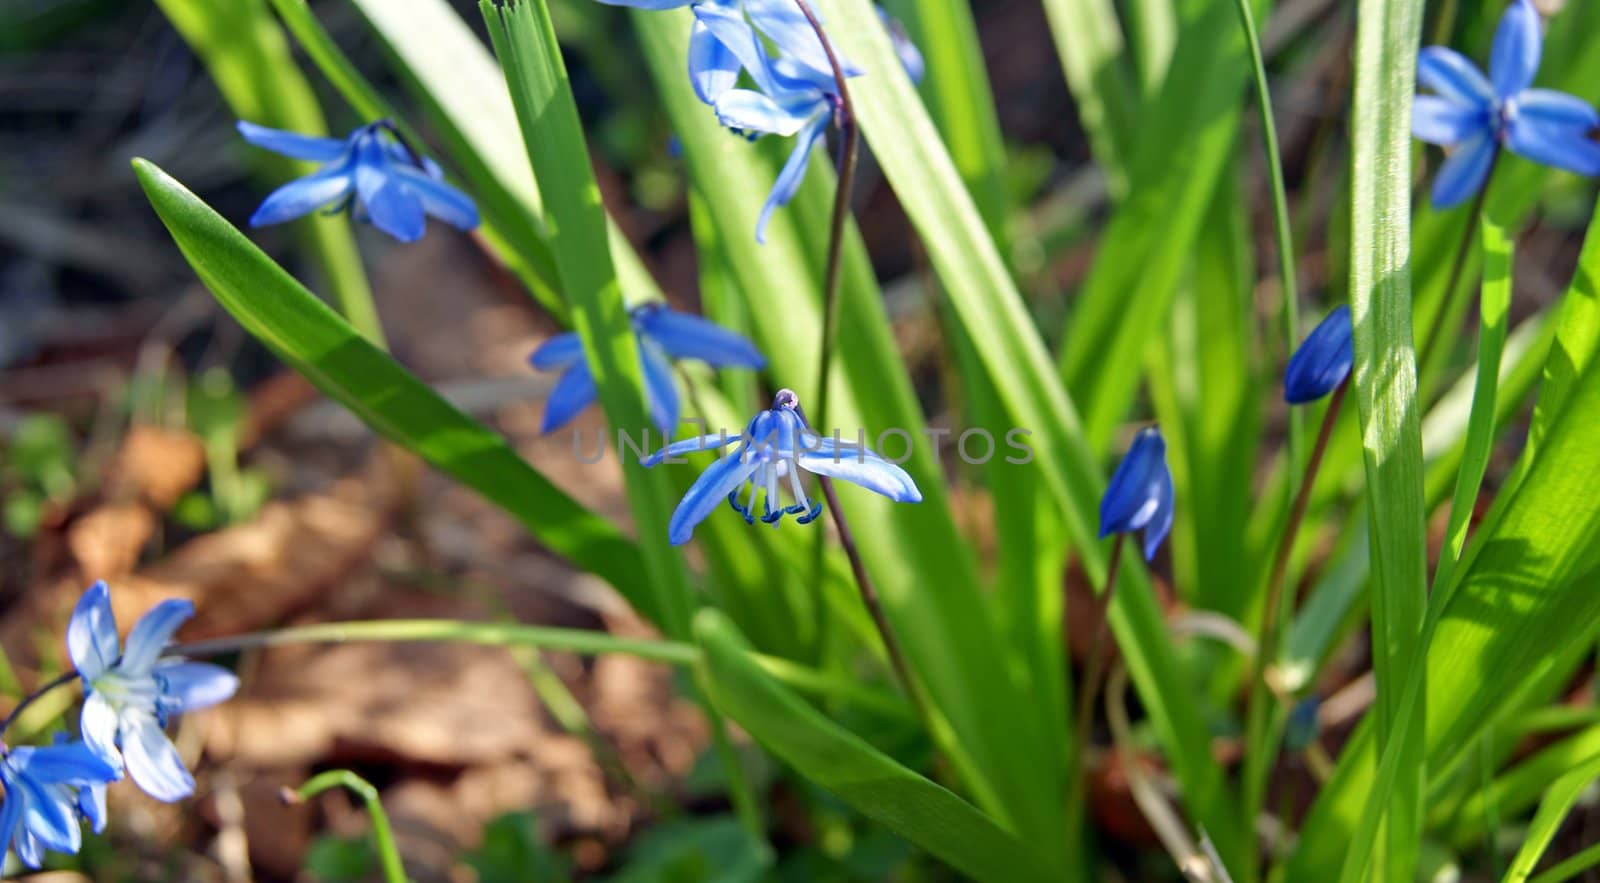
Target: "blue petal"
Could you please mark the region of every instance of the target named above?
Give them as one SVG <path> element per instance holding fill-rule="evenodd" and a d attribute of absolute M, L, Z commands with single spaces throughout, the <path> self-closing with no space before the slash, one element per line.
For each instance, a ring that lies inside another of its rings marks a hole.
<path fill-rule="evenodd" d="M 658 465 L 669 459 L 681 458 L 689 454 L 717 450 L 740 440 L 740 436 L 720 433 L 706 435 L 671 443 L 662 449 L 641 460 L 640 465 L 647 468 Z"/>
<path fill-rule="evenodd" d="M 351 177 L 344 165 L 330 167 L 284 185 L 273 192 L 266 198 L 250 219 L 251 226 L 265 226 L 285 222 L 342 202 L 349 196 L 352 188 Z"/>
<path fill-rule="evenodd" d="M 1456 147 L 1439 169 L 1432 189 L 1431 200 L 1434 207 L 1440 209 L 1452 207 L 1468 199 L 1483 185 L 1490 170 L 1497 147 L 1497 142 L 1486 135 L 1479 135 L 1471 138 Z"/>
<path fill-rule="evenodd" d="M 876 5 L 879 17 L 889 35 L 893 46 L 909 79 L 915 84 L 920 85 L 925 75 L 926 69 L 924 57 L 899 22 L 893 19 L 882 5 Z"/>
<path fill-rule="evenodd" d="M 859 447 L 835 448 L 832 439 L 822 439 L 818 450 L 799 454 L 798 464 L 810 472 L 848 481 L 898 502 L 920 502 L 923 498 L 913 479 L 900 467 L 868 449 Z"/>
<path fill-rule="evenodd" d="M 91 785 L 78 788 L 77 797 L 77 809 L 90 824 L 93 832 L 99 834 L 104 832 L 108 816 L 107 809 L 107 790 L 104 784 Z"/>
<path fill-rule="evenodd" d="M 1498 96 L 1504 99 L 1513 97 L 1533 84 L 1539 67 L 1542 44 L 1541 19 L 1531 0 L 1513 0 L 1499 22 L 1492 47 L 1489 68 L 1490 79 Z"/>
<path fill-rule="evenodd" d="M 576 332 L 567 332 L 552 337 L 543 342 L 529 357 L 530 364 L 537 370 L 546 371 L 562 369 L 584 358 L 584 353 L 581 338 Z"/>
<path fill-rule="evenodd" d="M 18 859 L 26 866 L 34 870 L 40 869 L 43 863 L 45 850 L 39 839 L 30 832 L 24 824 L 18 830 L 14 845 Z"/>
<path fill-rule="evenodd" d="M 817 92 L 809 96 L 789 94 L 790 102 L 782 103 L 761 92 L 734 88 L 724 93 L 714 107 L 720 123 L 729 128 L 782 136 L 790 136 L 800 131 L 811 120 L 828 109 Z"/>
<path fill-rule="evenodd" d="M 655 345 L 642 341 L 639 349 L 651 418 L 662 431 L 665 438 L 670 438 L 676 431 L 680 410 L 679 396 L 672 373 L 672 368 Z"/>
<path fill-rule="evenodd" d="M 731 493 L 740 487 L 762 462 L 760 458 L 751 457 L 747 460 L 735 451 L 728 456 L 721 457 L 701 474 L 676 507 L 669 522 L 669 541 L 675 545 L 685 544 L 691 539 L 694 528 L 710 514 Z"/>
<path fill-rule="evenodd" d="M 1158 501 L 1155 515 L 1143 531 L 1143 548 L 1144 556 L 1147 561 L 1152 560 L 1164 539 L 1168 535 L 1174 519 L 1174 486 L 1170 472 L 1163 470 L 1158 491 Z"/>
<path fill-rule="evenodd" d="M 84 742 L 95 755 L 110 767 L 119 777 L 123 766 L 121 753 L 117 746 L 117 737 L 120 724 L 117 712 L 101 693 L 95 692 L 86 696 L 80 713 L 79 728 Z"/>
<path fill-rule="evenodd" d="M 154 672 L 164 685 L 160 701 L 163 708 L 175 713 L 194 711 L 224 702 L 234 695 L 239 685 L 239 680 L 231 671 L 213 664 L 189 661 L 169 661 L 157 666 Z"/>
<path fill-rule="evenodd" d="M 172 637 L 183 622 L 194 615 L 194 603 L 186 599 L 169 599 L 158 604 L 142 617 L 131 630 L 119 670 L 128 675 L 142 675 L 149 674 L 164 648 L 171 642 Z"/>
<path fill-rule="evenodd" d="M 1432 46 L 1420 50 L 1418 62 L 1418 80 L 1420 84 L 1435 91 L 1442 97 L 1467 105 L 1489 108 L 1496 99 L 1493 87 L 1473 63 L 1460 53 L 1444 47 Z"/>
<path fill-rule="evenodd" d="M 767 361 L 754 344 L 744 337 L 704 318 L 663 307 L 651 306 L 634 311 L 635 321 L 642 333 L 649 336 L 671 357 L 683 359 L 695 359 L 716 367 L 741 366 L 762 370 Z"/>
<path fill-rule="evenodd" d="M 422 171 L 410 166 L 395 165 L 390 168 L 391 173 L 420 200 L 424 212 L 460 230 L 467 231 L 476 228 L 480 221 L 479 213 L 472 199 L 457 189 Z"/>
<path fill-rule="evenodd" d="M 820 82 L 832 83 L 834 79 L 832 67 L 825 50 L 811 23 L 792 0 L 745 0 L 745 8 L 756 28 L 773 41 L 784 55 L 794 59 L 798 64 L 820 76 Z M 857 75 L 860 70 L 841 58 L 840 63 L 847 77 Z M 817 76 L 807 77 L 817 82 Z M 836 85 L 828 90 L 835 91 Z"/>
<path fill-rule="evenodd" d="M 380 141 L 368 140 L 359 150 L 353 176 L 357 194 L 373 225 L 402 242 L 415 242 L 425 233 L 425 215 L 420 197 L 396 180 Z"/>
<path fill-rule="evenodd" d="M 22 812 L 21 824 L 24 830 L 38 839 L 45 848 L 63 853 L 76 853 L 81 845 L 81 834 L 74 806 L 65 799 L 58 789 L 46 787 L 44 783 L 24 773 L 13 778 L 13 788 L 21 796 Z M 7 794 L 8 801 L 16 795 Z M 27 749 L 15 749 L 19 753 Z"/>
<path fill-rule="evenodd" d="M 1348 306 L 1341 305 L 1324 318 L 1292 355 L 1285 370 L 1284 396 L 1287 403 L 1300 404 L 1318 399 L 1331 392 L 1348 377 L 1353 363 L 1352 323 Z"/>
<path fill-rule="evenodd" d="M 21 821 L 22 797 L 17 788 L 15 774 L 9 770 L 0 770 L 0 784 L 3 784 L 5 793 L 0 801 L 0 859 L 3 859 L 4 850 L 20 832 L 19 827 Z M 0 759 L 0 764 L 6 763 Z"/>
<path fill-rule="evenodd" d="M 692 28 L 688 54 L 688 68 L 690 79 L 700 100 L 707 104 L 715 104 L 722 94 L 733 88 L 737 81 L 741 65 L 736 55 L 722 43 L 704 23 L 697 19 Z"/>
<path fill-rule="evenodd" d="M 1588 128 L 1552 125 L 1542 125 L 1534 120 L 1523 117 L 1514 121 L 1509 128 L 1508 147 L 1514 153 L 1543 164 L 1589 176 L 1600 175 L 1600 144 L 1591 139 Z"/>
<path fill-rule="evenodd" d="M 804 178 L 813 148 L 825 131 L 829 121 L 827 114 L 819 114 L 800 135 L 790 156 L 779 175 L 758 219 L 756 234 L 757 241 L 764 244 L 766 228 L 774 211 L 779 207 L 786 205 L 793 197 Z"/>
<path fill-rule="evenodd" d="M 656 11 L 673 9 L 682 7 L 700 0 L 599 0 L 602 4 Z"/>
<path fill-rule="evenodd" d="M 45 784 L 64 784 L 79 785 L 108 782 L 116 778 L 117 771 L 82 742 L 68 742 L 49 746 L 15 750 L 14 768 L 30 779 Z"/>
<path fill-rule="evenodd" d="M 558 380 L 548 396 L 541 429 L 541 433 L 549 433 L 566 424 L 585 408 L 594 402 L 596 395 L 596 387 L 591 373 L 585 362 L 579 361 L 570 365 Z"/>
<path fill-rule="evenodd" d="M 1586 102 L 1574 96 L 1554 90 L 1542 89 L 1527 89 L 1516 97 L 1517 119 L 1529 119 L 1541 125 L 1567 126 L 1588 130 L 1600 126 L 1600 114 Z"/>
<path fill-rule="evenodd" d="M 1146 428 L 1139 433 L 1110 480 L 1100 506 L 1100 537 L 1139 530 L 1159 521 L 1163 482 L 1170 482 L 1170 472 L 1165 461 L 1165 441 L 1155 428 Z"/>
<path fill-rule="evenodd" d="M 1482 108 L 1465 105 L 1434 95 L 1419 95 L 1414 99 L 1413 112 L 1413 135 L 1420 140 L 1437 145 L 1452 145 L 1465 140 L 1474 134 L 1487 133 L 1491 130 L 1490 112 Z"/>
<path fill-rule="evenodd" d="M 79 674 L 92 681 L 115 663 L 120 653 L 120 645 L 107 585 L 102 580 L 89 588 L 80 599 L 68 623 L 67 640 L 70 658 Z"/>
<path fill-rule="evenodd" d="M 312 136 L 271 128 L 240 120 L 236 128 L 246 141 L 254 145 L 292 158 L 317 162 L 329 162 L 342 156 L 347 149 L 347 143 L 343 140 Z"/>
<path fill-rule="evenodd" d="M 194 789 L 194 780 L 183 764 L 177 749 L 167 737 L 154 717 L 143 713 L 124 714 L 121 733 L 123 750 L 129 776 L 141 789 L 155 799 L 170 803 L 190 796 Z"/>
<path fill-rule="evenodd" d="M 772 71 L 770 56 L 746 18 L 738 9 L 709 3 L 700 3 L 693 7 L 697 22 L 708 30 L 750 75 L 762 91 L 772 93 L 782 91 Z"/>

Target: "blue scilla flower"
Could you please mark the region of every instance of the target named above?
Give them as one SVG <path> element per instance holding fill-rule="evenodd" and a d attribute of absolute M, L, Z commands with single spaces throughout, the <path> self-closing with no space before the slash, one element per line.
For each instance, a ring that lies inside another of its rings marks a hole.
<path fill-rule="evenodd" d="M 1459 204 L 1482 187 L 1501 146 L 1530 160 L 1585 175 L 1600 175 L 1600 146 L 1590 136 L 1600 122 L 1600 115 L 1586 102 L 1562 92 L 1531 88 L 1539 66 L 1542 40 L 1539 15 L 1531 0 L 1514 0 L 1500 21 L 1493 43 L 1487 78 L 1464 56 L 1446 47 L 1427 47 L 1419 54 L 1418 81 L 1436 94 L 1417 96 L 1414 106 L 1413 132 L 1420 140 L 1447 147 L 1450 156 L 1440 168 L 1432 190 L 1432 202 L 1439 209 Z"/>
<path fill-rule="evenodd" d="M 1165 457 L 1166 447 L 1164 439 L 1154 426 L 1140 431 L 1113 475 L 1100 505 L 1100 537 L 1143 531 L 1143 552 L 1147 560 L 1152 558 L 1171 528 L 1174 508 L 1174 484 Z"/>
<path fill-rule="evenodd" d="M 425 231 L 425 216 L 430 215 L 465 231 L 478 226 L 479 216 L 473 200 L 444 182 L 442 172 L 435 163 L 411 150 L 387 120 L 359 127 L 343 140 L 303 135 L 240 121 L 237 130 L 249 143 L 295 159 L 324 163 L 318 171 L 283 186 L 268 196 L 249 221 L 253 227 L 282 223 L 321 209 L 336 211 L 349 207 L 354 215 L 399 240 L 410 243 L 421 238 Z"/>
<path fill-rule="evenodd" d="M 1342 305 L 1329 313 L 1307 337 L 1291 357 L 1285 370 L 1284 391 L 1285 401 L 1290 404 L 1302 404 L 1316 400 L 1330 393 L 1348 378 L 1353 364 L 1352 320 L 1348 306 Z"/>
<path fill-rule="evenodd" d="M 670 309 L 659 303 L 648 303 L 630 309 L 630 318 L 638 343 L 651 418 L 669 439 L 678 424 L 680 401 L 668 359 L 695 359 L 716 367 L 738 366 L 761 370 L 767 361 L 751 341 L 706 319 Z M 566 424 L 595 400 L 597 393 L 594 378 L 586 362 L 581 340 L 574 331 L 547 339 L 530 357 L 531 366 L 540 371 L 563 370 L 548 398 L 541 431 L 548 433 Z"/>
<path fill-rule="evenodd" d="M 821 512 L 822 502 L 809 500 L 802 485 L 800 470 L 851 482 L 899 502 L 920 502 L 922 497 L 912 478 L 903 469 L 868 449 L 819 436 L 807 426 L 796 395 L 787 389 L 778 392 L 771 409 L 757 413 L 740 436 L 710 435 L 675 442 L 641 461 L 646 468 L 693 452 L 717 450 L 738 442 L 738 446 L 704 471 L 678 504 L 669 522 L 669 542 L 679 545 L 689 542 L 695 529 L 724 499 L 752 525 L 757 518 L 776 527 L 784 515 L 795 515 L 801 525 L 813 521 Z M 784 507 L 780 495 L 780 481 L 786 481 L 795 502 Z M 739 498 L 746 483 L 750 486 L 747 500 L 741 505 Z M 762 497 L 760 515 L 755 514 L 758 494 Z"/>
<path fill-rule="evenodd" d="M 200 709 L 225 701 L 235 693 L 239 682 L 233 674 L 218 666 L 161 656 L 176 630 L 195 610 L 189 600 L 164 600 L 139 620 L 130 631 L 125 649 L 120 643 L 105 582 L 97 582 L 82 596 L 69 622 L 67 633 L 69 654 L 84 683 L 85 698 L 80 720 L 82 735 L 89 748 L 119 772 L 124 769 L 139 787 L 157 800 L 172 802 L 193 794 L 194 781 L 163 729 L 171 714 Z"/>
<path fill-rule="evenodd" d="M 41 866 L 45 851 L 76 853 L 83 844 L 79 818 L 88 818 L 96 832 L 103 830 L 105 819 L 104 784 L 118 778 L 118 771 L 81 742 L 69 742 L 43 747 L 25 746 L 7 750 L 0 746 L 0 787 L 5 793 L 0 809 L 0 850 L 8 843 L 22 862 L 34 870 Z"/>

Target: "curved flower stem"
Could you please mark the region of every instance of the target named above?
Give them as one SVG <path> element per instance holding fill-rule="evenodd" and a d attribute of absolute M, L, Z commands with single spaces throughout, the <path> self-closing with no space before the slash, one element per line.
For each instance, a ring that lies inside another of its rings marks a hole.
<path fill-rule="evenodd" d="M 676 665 L 690 665 L 698 659 L 697 649 L 685 643 L 619 638 L 600 632 L 511 624 L 419 619 L 323 623 L 247 633 L 235 636 L 173 645 L 165 653 L 189 657 L 215 656 L 249 649 L 307 643 L 446 641 L 485 645 L 530 645 L 545 649 L 590 654 L 613 652 L 622 653 L 650 661 Z"/>
<path fill-rule="evenodd" d="M 1277 694 L 1269 680 L 1277 652 L 1285 580 L 1292 551 L 1305 515 L 1317 476 L 1350 383 L 1347 377 L 1331 394 L 1317 437 L 1272 563 L 1257 645 L 1255 672 L 1247 712 L 1245 775 L 1246 818 L 1254 818 L 1262 800 L 1266 777 L 1276 756 L 1276 730 Z"/>
<path fill-rule="evenodd" d="M 1293 352 L 1298 342 L 1298 296 L 1294 247 L 1281 153 L 1259 35 L 1250 0 L 1236 0 L 1241 26 L 1247 42 L 1257 96 L 1257 105 L 1273 202 L 1274 220 L 1283 303 L 1281 312 L 1286 357 Z M 1298 413 L 1291 410 L 1288 423 L 1288 461 L 1292 468 L 1299 460 L 1303 429 Z"/>
<path fill-rule="evenodd" d="M 1076 708 L 1076 731 L 1080 740 L 1080 761 L 1086 757 L 1089 740 L 1089 724 L 1095 696 L 1098 692 L 1108 662 L 1105 651 L 1105 642 L 1109 631 L 1108 622 L 1109 612 L 1120 568 L 1124 535 L 1118 532 L 1114 538 L 1106 570 L 1104 585 L 1097 611 L 1095 634 L 1086 661 L 1085 673 Z"/>
<path fill-rule="evenodd" d="M 830 372 L 838 322 L 843 240 L 850 210 L 850 201 L 859 153 L 859 130 L 843 67 L 820 21 L 805 0 L 795 0 L 821 42 L 836 80 L 838 103 L 835 112 L 835 121 L 840 133 L 837 163 L 837 186 L 832 216 L 823 290 L 823 319 L 819 366 L 814 412 L 819 426 L 825 426 Z"/>
<path fill-rule="evenodd" d="M 285 803 L 297 803 L 336 787 L 349 789 L 361 798 L 372 820 L 374 843 L 380 859 L 385 883 L 407 883 L 407 878 L 386 812 L 383 807 L 377 789 L 354 772 L 340 769 L 328 771 L 315 776 L 296 789 L 284 788 L 282 795 Z"/>
<path fill-rule="evenodd" d="M 41 697 L 57 688 L 69 684 L 78 679 L 78 672 L 74 669 L 69 669 L 21 699 L 8 715 L 0 723 L 0 735 L 1 737 L 26 709 Z"/>

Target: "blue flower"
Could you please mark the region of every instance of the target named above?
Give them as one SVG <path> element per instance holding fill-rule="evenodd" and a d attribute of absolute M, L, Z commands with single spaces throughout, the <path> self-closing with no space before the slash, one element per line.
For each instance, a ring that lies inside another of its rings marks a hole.
<path fill-rule="evenodd" d="M 283 186 L 268 196 L 249 221 L 253 227 L 282 223 L 325 208 L 336 212 L 350 206 L 357 218 L 367 221 L 400 241 L 412 242 L 422 238 L 427 214 L 466 231 L 479 225 L 477 208 L 469 197 L 444 182 L 441 169 L 401 140 L 390 122 L 381 121 L 360 127 L 343 140 L 303 135 L 240 121 L 237 129 L 249 143 L 292 158 L 324 163 L 318 171 Z"/>
<path fill-rule="evenodd" d="M 651 418 L 668 438 L 679 423 L 679 398 L 668 358 L 695 359 L 716 367 L 739 366 L 760 370 L 766 366 L 765 358 L 749 340 L 703 318 L 673 310 L 660 303 L 647 303 L 630 309 L 630 319 L 637 338 Z M 547 339 L 530 357 L 531 366 L 540 371 L 563 370 L 548 399 L 541 431 L 548 433 L 566 424 L 595 400 L 597 392 L 593 376 L 586 362 L 581 340 L 573 331 Z"/>
<path fill-rule="evenodd" d="M 1100 505 L 1100 537 L 1143 531 L 1143 551 L 1147 561 L 1152 558 L 1171 528 L 1174 508 L 1174 484 L 1165 459 L 1166 444 L 1155 426 L 1140 431 L 1113 475 Z"/>
<path fill-rule="evenodd" d="M 1531 88 L 1541 60 L 1540 17 L 1531 0 L 1514 0 L 1500 21 L 1493 43 L 1487 79 L 1465 56 L 1445 47 L 1426 47 L 1418 57 L 1418 81 L 1436 94 L 1417 96 L 1414 106 L 1413 131 L 1418 139 L 1449 148 L 1449 157 L 1440 168 L 1432 190 L 1432 203 L 1440 209 L 1458 204 L 1482 188 L 1500 146 L 1528 159 L 1585 175 L 1600 175 L 1600 146 L 1590 136 L 1600 122 L 1600 114 L 1582 100 L 1558 91 Z"/>
<path fill-rule="evenodd" d="M 1341 305 L 1326 316 L 1292 355 L 1286 367 L 1284 385 L 1284 398 L 1288 404 L 1301 404 L 1313 401 L 1327 395 L 1347 379 L 1353 363 L 1352 324 L 1349 306 Z"/>
<path fill-rule="evenodd" d="M 85 698 L 80 720 L 82 735 L 89 748 L 119 772 L 124 769 L 142 790 L 159 800 L 170 802 L 192 795 L 195 783 L 163 729 L 170 714 L 200 709 L 230 699 L 239 684 L 235 675 L 218 666 L 161 656 L 178 627 L 194 613 L 192 601 L 171 599 L 158 604 L 132 627 L 125 650 L 120 644 L 105 582 L 97 582 L 82 596 L 69 622 L 67 634 L 69 654 L 84 683 Z"/>
<path fill-rule="evenodd" d="M 796 515 L 798 523 L 809 523 L 820 515 L 822 502 L 809 500 L 802 485 L 800 470 L 851 482 L 898 502 L 920 502 L 922 497 L 912 478 L 901 468 L 868 449 L 819 436 L 807 426 L 796 395 L 788 389 L 779 391 L 771 409 L 757 413 L 740 436 L 708 435 L 673 443 L 640 462 L 647 468 L 693 452 L 715 450 L 737 443 L 738 447 L 717 460 L 692 484 L 669 520 L 669 541 L 677 546 L 689 542 L 695 529 L 724 499 L 752 525 L 757 518 L 776 527 L 784 515 Z M 785 508 L 780 497 L 780 480 L 785 480 L 795 502 Z M 741 505 L 739 498 L 745 484 L 750 485 L 747 501 Z M 760 516 L 755 511 L 757 496 L 762 495 Z"/>
<path fill-rule="evenodd" d="M 46 850 L 72 854 L 83 844 L 79 816 L 90 819 L 96 833 L 104 829 L 104 784 L 117 778 L 119 772 L 79 741 L 45 747 L 26 746 L 8 750 L 0 746 L 0 786 L 5 793 L 0 809 L 0 850 L 8 843 L 26 866 L 39 869 Z"/>
<path fill-rule="evenodd" d="M 876 8 L 879 16 L 890 36 L 893 47 L 910 80 L 916 85 L 920 85 L 926 74 L 925 59 L 900 22 L 892 18 L 884 7 L 877 4 Z"/>

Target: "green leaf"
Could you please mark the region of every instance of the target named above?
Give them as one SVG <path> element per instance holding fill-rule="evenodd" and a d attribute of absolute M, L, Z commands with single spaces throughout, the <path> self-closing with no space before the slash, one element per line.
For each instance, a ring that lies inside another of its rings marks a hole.
<path fill-rule="evenodd" d="M 778 757 L 848 804 L 975 879 L 1024 883 L 1055 880 L 1034 855 L 1032 848 L 1012 836 L 956 795 L 895 762 L 855 735 L 828 720 L 800 698 L 766 676 L 750 661 L 747 645 L 727 619 L 709 608 L 698 615 L 694 632 L 704 652 L 703 663 L 713 702 Z"/>
<path fill-rule="evenodd" d="M 501 437 L 460 412 L 358 334 L 207 205 L 163 171 L 142 159 L 133 163 L 145 193 L 191 265 L 219 302 L 251 333 L 378 432 L 413 452 L 516 517 L 546 546 L 611 583 L 647 616 L 653 612 L 646 595 L 647 573 L 637 548 L 605 521 L 583 509 L 518 456 Z"/>
<path fill-rule="evenodd" d="M 1377 745 L 1387 746 L 1401 709 L 1401 686 L 1421 658 L 1417 642 L 1427 607 L 1426 536 L 1420 413 L 1416 395 L 1416 361 L 1411 327 L 1410 216 L 1411 105 L 1421 13 L 1418 0 L 1361 0 L 1358 18 L 1353 119 L 1351 297 L 1354 348 L 1353 383 L 1362 428 L 1372 569 L 1372 640 L 1377 689 Z M 1404 879 L 1416 861 L 1421 833 L 1423 782 L 1422 731 L 1419 726 L 1400 742 L 1400 775 L 1387 806 L 1386 879 Z M 1371 840 L 1353 844 L 1353 852 L 1371 847 Z"/>
<path fill-rule="evenodd" d="M 1530 875 L 1579 797 L 1600 774 L 1600 756 L 1592 757 L 1557 780 L 1546 793 L 1529 828 L 1526 838 L 1503 879 L 1503 883 L 1523 883 Z"/>
<path fill-rule="evenodd" d="M 1044 0 L 1043 4 L 1065 76 L 1082 125 L 1089 138 L 1094 157 L 1107 176 L 1113 194 L 1123 194 L 1127 185 L 1127 167 L 1138 102 L 1131 71 L 1127 66 L 1124 35 L 1112 0 Z"/>

